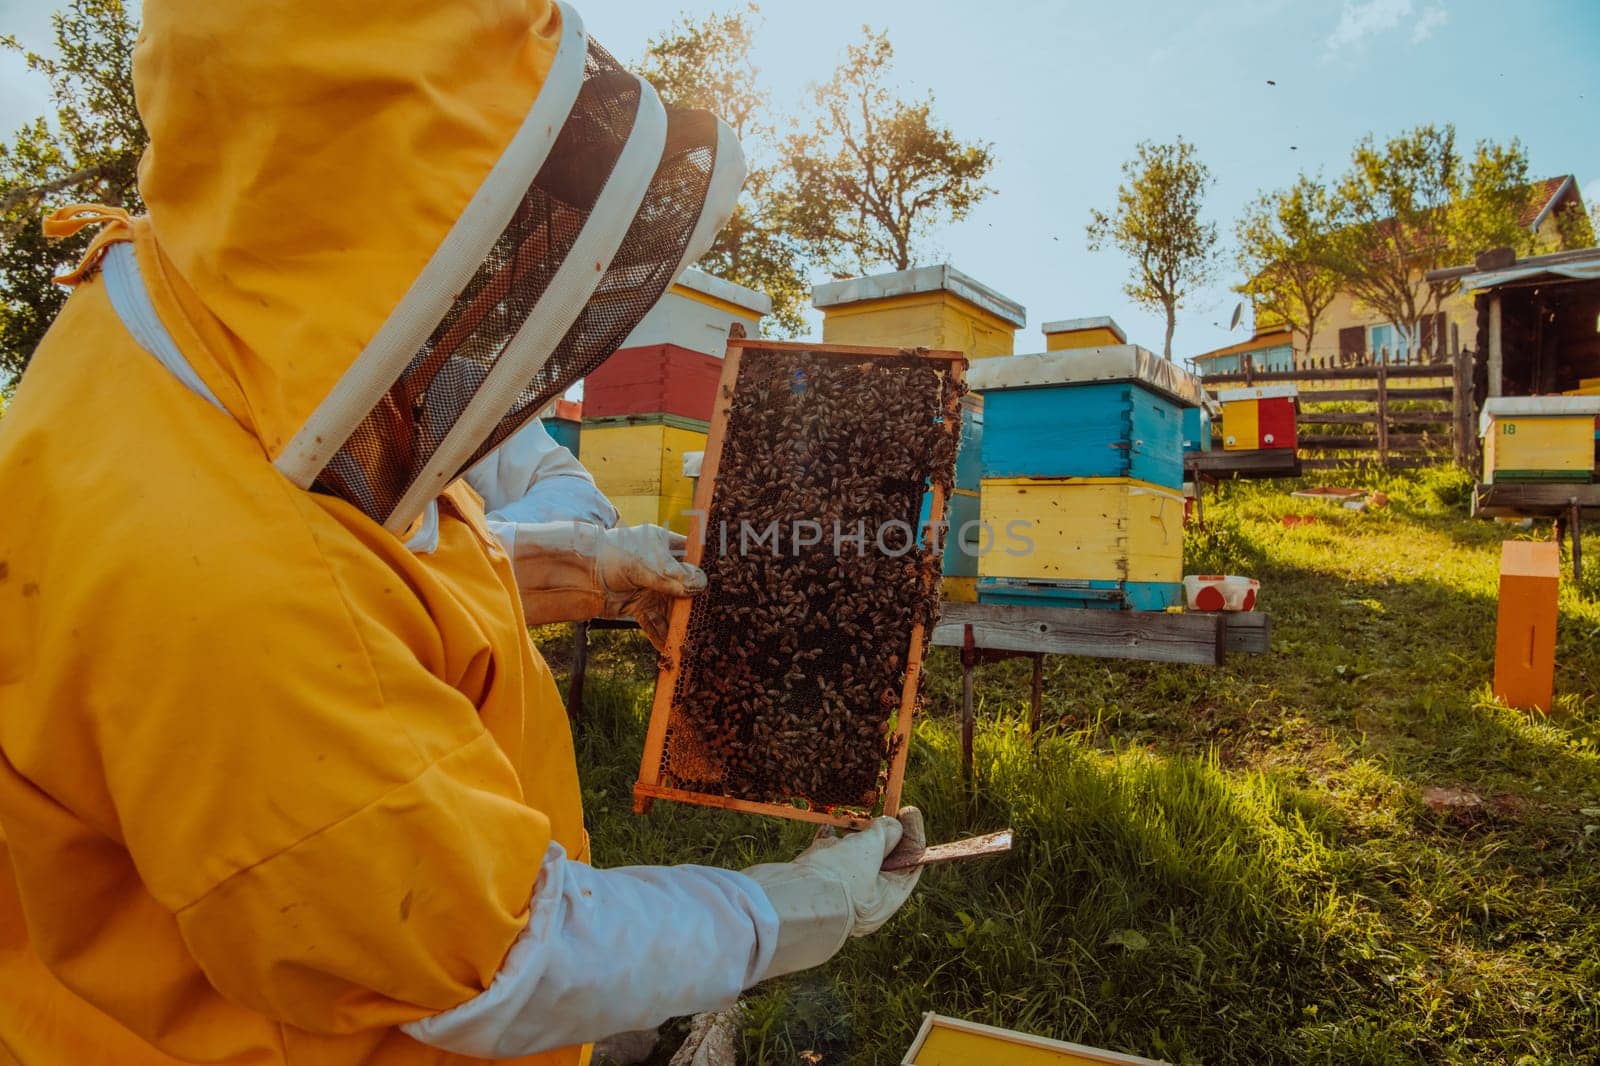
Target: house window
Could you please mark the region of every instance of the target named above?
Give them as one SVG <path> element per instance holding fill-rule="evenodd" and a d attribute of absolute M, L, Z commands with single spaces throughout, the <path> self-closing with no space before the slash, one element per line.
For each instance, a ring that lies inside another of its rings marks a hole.
<path fill-rule="evenodd" d="M 1368 348 L 1374 362 L 1378 361 L 1386 349 L 1388 362 L 1399 361 L 1409 349 L 1409 339 L 1405 332 L 1391 324 L 1372 325 L 1368 329 Z"/>

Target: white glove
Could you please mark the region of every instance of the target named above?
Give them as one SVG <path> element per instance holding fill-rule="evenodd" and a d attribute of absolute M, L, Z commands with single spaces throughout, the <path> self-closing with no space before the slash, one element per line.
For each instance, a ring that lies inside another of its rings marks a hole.
<path fill-rule="evenodd" d="M 821 965 L 839 951 L 849 936 L 864 936 L 877 930 L 908 900 L 920 879 L 921 867 L 895 872 L 882 872 L 881 864 L 903 837 L 919 848 L 925 844 L 923 818 L 917 808 L 904 808 L 899 818 L 879 817 L 865 830 L 840 836 L 826 827 L 807 850 L 790 863 L 761 864 L 742 871 L 762 886 L 779 917 L 779 935 L 773 959 L 764 976 L 768 978 Z"/>
<path fill-rule="evenodd" d="M 633 617 L 658 649 L 664 645 L 672 600 L 702 591 L 707 583 L 703 571 L 678 559 L 686 543 L 683 536 L 654 525 L 627 526 L 604 529 L 588 523 L 552 522 L 548 523 L 521 523 L 496 529 L 511 556 L 528 622 L 532 624 L 604 618 Z"/>
<path fill-rule="evenodd" d="M 583 521 L 609 528 L 619 519 L 616 509 L 596 486 L 591 474 L 572 453 L 556 442 L 536 417 L 465 473 L 465 479 L 483 500 L 488 519 L 512 523 L 537 523 L 553 521 Z"/>

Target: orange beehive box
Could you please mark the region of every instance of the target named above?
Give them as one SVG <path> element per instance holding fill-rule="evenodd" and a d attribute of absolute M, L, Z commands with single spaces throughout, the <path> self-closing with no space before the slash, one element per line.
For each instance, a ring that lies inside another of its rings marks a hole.
<path fill-rule="evenodd" d="M 1495 695 L 1510 706 L 1547 711 L 1552 704 L 1559 575 L 1559 546 L 1556 542 L 1508 541 L 1502 547 L 1494 688 Z"/>

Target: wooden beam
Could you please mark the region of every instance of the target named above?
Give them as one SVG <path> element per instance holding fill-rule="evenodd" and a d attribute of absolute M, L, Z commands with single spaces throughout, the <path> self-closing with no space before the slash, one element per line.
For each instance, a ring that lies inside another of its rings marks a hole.
<path fill-rule="evenodd" d="M 1503 321 L 1502 302 L 1501 295 L 1497 292 L 1490 297 L 1489 306 L 1489 332 L 1488 381 L 1487 396 L 1492 397 L 1502 396 L 1503 352 L 1502 325 Z"/>
<path fill-rule="evenodd" d="M 1256 451 L 1235 451 L 1215 450 L 1207 452 L 1190 452 L 1185 455 L 1185 474 L 1192 479 L 1197 473 L 1216 478 L 1270 478 L 1299 476 L 1301 468 L 1298 454 L 1292 449 L 1267 449 Z"/>
<path fill-rule="evenodd" d="M 1298 398 L 1303 403 L 1340 402 L 1355 402 L 1376 403 L 1380 395 L 1376 388 L 1366 389 L 1323 390 L 1301 391 Z M 1391 387 L 1386 390 L 1388 401 L 1411 400 L 1430 400 L 1447 401 L 1453 399 L 1454 391 L 1452 386 L 1434 387 Z"/>
<path fill-rule="evenodd" d="M 1377 380 L 1376 421 L 1376 440 L 1380 462 L 1387 463 L 1390 447 L 1388 409 L 1390 391 L 1387 384 L 1387 368 L 1380 365 Z"/>
<path fill-rule="evenodd" d="M 1271 616 L 1258 611 L 1223 613 L 1226 649 L 1230 652 L 1253 654 L 1263 654 L 1270 651 Z"/>
<path fill-rule="evenodd" d="M 1539 516 L 1554 517 L 1569 515 L 1575 505 L 1581 511 L 1600 512 L 1600 484 L 1564 483 L 1502 483 L 1478 485 L 1475 491 L 1473 514 L 1482 517 Z"/>
<path fill-rule="evenodd" d="M 1328 434 L 1324 435 L 1302 434 L 1298 438 L 1299 448 L 1307 450 L 1342 451 L 1384 451 L 1383 444 L 1377 436 Z M 1438 450 L 1442 459 L 1449 440 L 1441 434 L 1432 436 L 1415 433 L 1389 433 L 1386 449 L 1391 452 L 1410 453 L 1423 453 Z"/>
<path fill-rule="evenodd" d="M 1457 466 L 1468 470 L 1472 468 L 1472 444 L 1476 436 L 1476 420 L 1473 408 L 1473 389 L 1471 355 L 1460 350 L 1458 327 L 1453 322 L 1450 326 L 1450 348 L 1454 366 L 1452 408 L 1452 427 L 1453 457 Z"/>
<path fill-rule="evenodd" d="M 1221 614 L 1147 612 L 976 604 L 945 602 L 932 640 L 935 646 L 961 648 L 969 625 L 975 648 L 1038 654 L 1054 654 L 1219 666 L 1227 643 L 1223 618 Z"/>
<path fill-rule="evenodd" d="M 1376 423 L 1378 416 L 1376 410 L 1364 412 L 1302 413 L 1297 416 L 1297 425 L 1364 425 Z M 1445 410 L 1389 413 L 1391 425 L 1424 424 L 1450 424 L 1454 417 L 1453 412 Z"/>
<path fill-rule="evenodd" d="M 1320 471 L 1348 469 L 1353 466 L 1375 464 L 1375 457 L 1348 455 L 1340 457 L 1319 456 L 1302 458 L 1301 465 L 1305 471 Z M 1406 469 L 1419 469 L 1441 465 L 1441 455 L 1396 455 L 1391 453 L 1386 467 L 1391 470 Z"/>

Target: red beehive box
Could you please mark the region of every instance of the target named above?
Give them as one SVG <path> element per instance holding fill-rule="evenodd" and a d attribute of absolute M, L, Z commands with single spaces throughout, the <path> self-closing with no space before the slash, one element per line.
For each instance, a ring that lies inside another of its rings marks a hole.
<path fill-rule="evenodd" d="M 1251 451 L 1273 449 L 1295 450 L 1297 446 L 1296 420 L 1298 391 L 1295 385 L 1287 384 L 1224 390 L 1217 395 L 1222 407 L 1223 440 L 1225 451 Z"/>
<path fill-rule="evenodd" d="M 722 369 L 722 359 L 671 344 L 659 344 L 618 350 L 587 377 L 584 387 L 583 412 L 587 418 L 647 414 L 668 414 L 709 422 Z"/>

